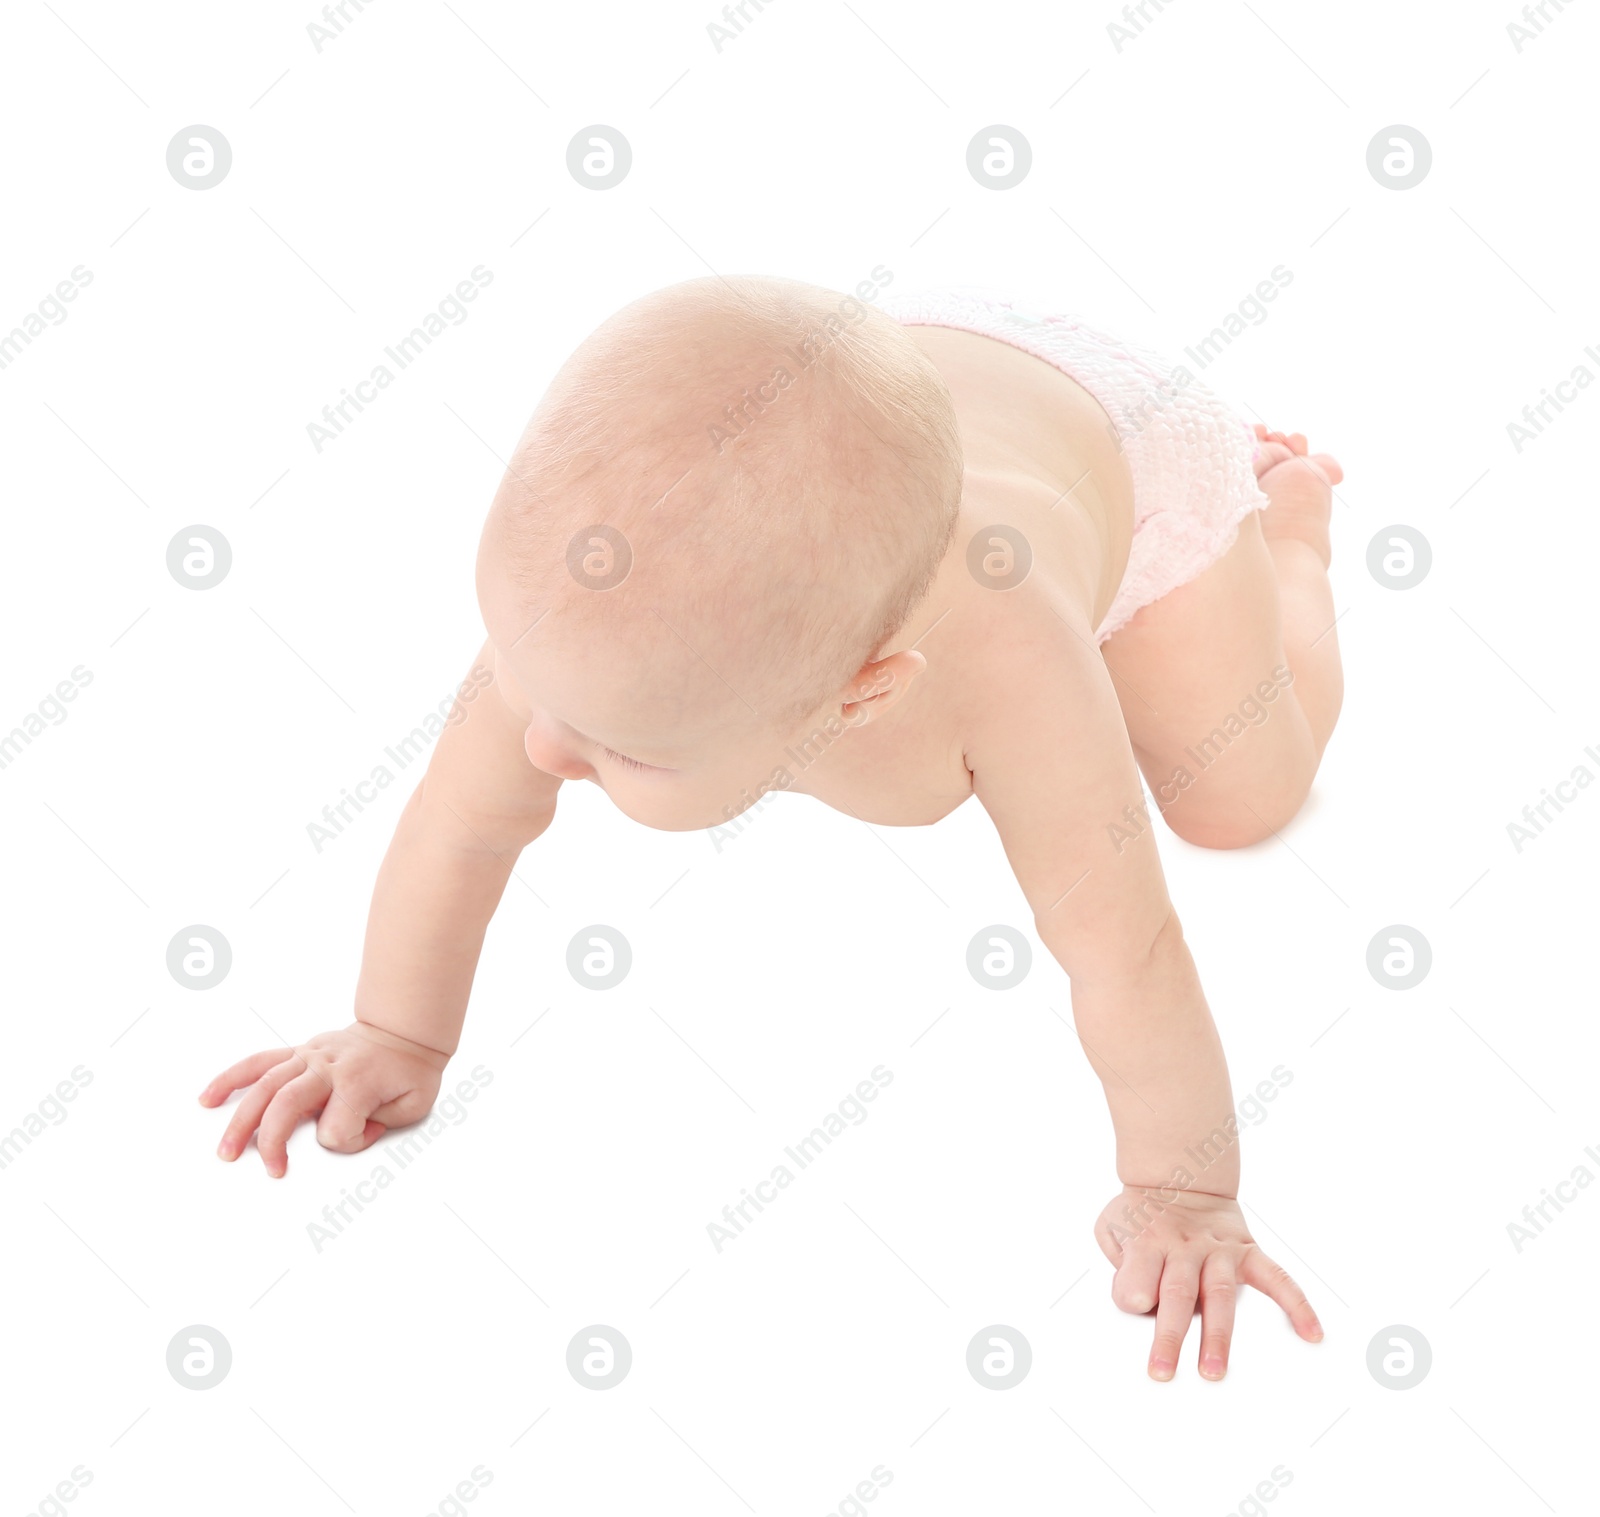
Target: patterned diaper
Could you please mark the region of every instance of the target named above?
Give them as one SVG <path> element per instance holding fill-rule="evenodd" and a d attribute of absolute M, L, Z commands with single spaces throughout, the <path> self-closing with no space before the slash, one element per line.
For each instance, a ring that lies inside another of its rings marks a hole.
<path fill-rule="evenodd" d="M 1133 488 L 1134 528 L 1129 560 L 1119 590 L 1096 635 L 1101 643 L 1125 625 L 1139 609 L 1198 576 L 1234 543 L 1240 520 L 1270 503 L 1257 484 L 1252 463 L 1259 446 L 1252 429 L 1202 383 L 1149 350 L 1114 338 L 1066 314 L 1040 314 L 983 291 L 954 288 L 885 297 L 879 307 L 903 325 L 935 325 L 962 329 L 1001 340 L 1056 366 L 1090 393 L 1110 416 L 1129 468 Z"/>

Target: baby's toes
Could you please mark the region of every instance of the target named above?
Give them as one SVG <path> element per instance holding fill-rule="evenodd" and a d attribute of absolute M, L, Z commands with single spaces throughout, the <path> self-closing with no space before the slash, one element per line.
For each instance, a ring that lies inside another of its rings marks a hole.
<path fill-rule="evenodd" d="M 1258 446 L 1253 462 L 1254 471 L 1258 481 L 1268 472 L 1295 457 L 1285 445 L 1275 441 L 1265 440 Z"/>
<path fill-rule="evenodd" d="M 1316 502 L 1325 510 L 1331 503 L 1331 477 L 1326 474 L 1316 459 L 1291 454 L 1258 477 L 1259 486 L 1276 500 L 1281 495 L 1292 495 L 1297 501 Z"/>
<path fill-rule="evenodd" d="M 1309 456 L 1311 461 L 1320 467 L 1323 472 L 1328 478 L 1331 484 L 1336 485 L 1342 482 L 1344 475 L 1342 468 L 1336 459 L 1332 455 L 1324 453 Z"/>

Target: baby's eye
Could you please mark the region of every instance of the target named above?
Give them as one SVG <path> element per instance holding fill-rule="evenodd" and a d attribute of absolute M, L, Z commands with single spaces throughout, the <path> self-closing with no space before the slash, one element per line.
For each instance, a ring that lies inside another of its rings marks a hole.
<path fill-rule="evenodd" d="M 652 767 L 625 755 L 620 754 L 602 744 L 602 751 L 607 757 L 616 762 L 636 770 L 644 770 Z"/>

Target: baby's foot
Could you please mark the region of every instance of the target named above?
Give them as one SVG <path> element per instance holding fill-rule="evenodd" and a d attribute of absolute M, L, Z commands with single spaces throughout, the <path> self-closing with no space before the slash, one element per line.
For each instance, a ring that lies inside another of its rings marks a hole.
<path fill-rule="evenodd" d="M 1254 429 L 1260 446 L 1254 463 L 1258 484 L 1273 504 L 1260 518 L 1263 535 L 1268 539 L 1293 538 L 1306 542 L 1319 554 L 1325 566 L 1331 562 L 1330 523 L 1333 486 L 1343 480 L 1343 470 L 1334 457 L 1328 454 L 1309 455 L 1305 435 L 1274 432 L 1257 423 Z"/>

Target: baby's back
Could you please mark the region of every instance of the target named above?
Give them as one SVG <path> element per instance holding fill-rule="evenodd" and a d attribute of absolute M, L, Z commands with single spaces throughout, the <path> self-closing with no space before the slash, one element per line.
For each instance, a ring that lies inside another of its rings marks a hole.
<path fill-rule="evenodd" d="M 1089 392 L 1062 371 L 1006 342 L 946 326 L 908 325 L 906 332 L 938 370 L 949 389 L 960 430 L 965 466 L 961 509 L 948 551 L 928 595 L 883 654 L 914 647 L 929 660 L 905 698 L 887 715 L 840 741 L 824 763 L 801 751 L 793 788 L 867 820 L 889 825 L 921 825 L 940 819 L 973 793 L 964 754 L 996 661 L 1052 648 L 1066 623 L 1088 629 L 1098 627 L 1116 595 L 1128 559 L 1133 529 L 1133 488 L 1111 418 Z"/>

